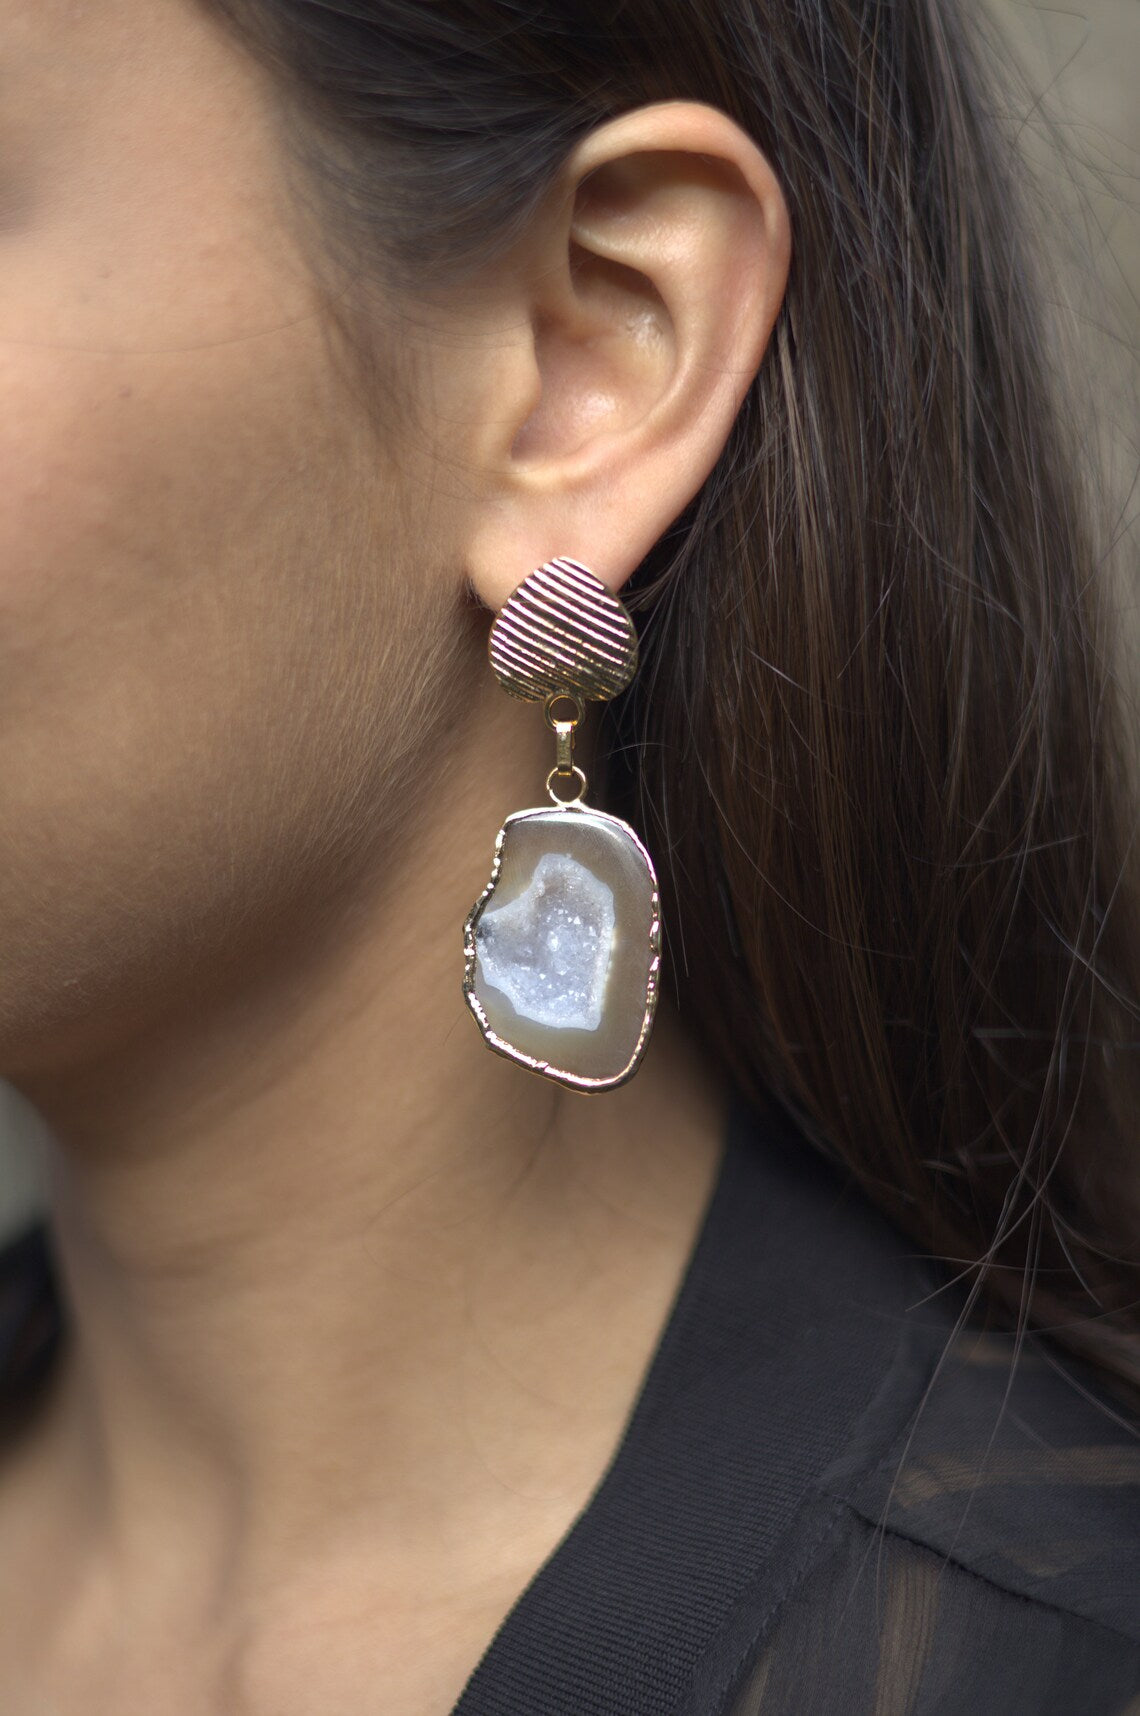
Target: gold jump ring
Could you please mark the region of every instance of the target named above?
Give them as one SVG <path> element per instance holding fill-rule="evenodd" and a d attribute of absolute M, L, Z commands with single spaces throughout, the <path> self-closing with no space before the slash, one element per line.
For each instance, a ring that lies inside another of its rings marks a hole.
<path fill-rule="evenodd" d="M 574 764 L 570 773 L 578 778 L 579 784 L 578 792 L 571 798 L 560 798 L 554 789 L 553 783 L 556 778 L 566 779 L 567 775 L 556 768 L 551 769 L 547 777 L 546 786 L 549 795 L 554 805 L 565 806 L 580 803 L 587 788 L 587 778 L 585 773 L 579 765 Z"/>

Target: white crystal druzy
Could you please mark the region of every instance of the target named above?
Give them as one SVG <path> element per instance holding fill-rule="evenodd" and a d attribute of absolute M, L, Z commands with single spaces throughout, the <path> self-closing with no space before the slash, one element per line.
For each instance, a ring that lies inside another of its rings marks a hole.
<path fill-rule="evenodd" d="M 477 925 L 476 944 L 485 980 L 506 995 L 518 1015 L 549 1028 L 595 1031 L 601 1026 L 616 923 L 614 891 L 579 861 L 565 853 L 547 852 L 540 857 L 526 890 L 504 906 L 486 911 Z"/>

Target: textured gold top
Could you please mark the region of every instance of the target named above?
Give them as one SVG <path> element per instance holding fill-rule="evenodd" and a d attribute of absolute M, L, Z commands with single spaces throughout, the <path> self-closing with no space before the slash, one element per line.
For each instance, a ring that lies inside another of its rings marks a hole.
<path fill-rule="evenodd" d="M 491 627 L 488 645 L 491 666 L 501 686 L 512 695 L 525 700 L 540 700 L 557 691 L 573 691 L 586 700 L 609 700 L 626 688 L 636 672 L 638 661 L 637 636 L 631 617 L 621 602 L 594 573 L 576 561 L 560 557 L 533 571 L 511 594 Z"/>

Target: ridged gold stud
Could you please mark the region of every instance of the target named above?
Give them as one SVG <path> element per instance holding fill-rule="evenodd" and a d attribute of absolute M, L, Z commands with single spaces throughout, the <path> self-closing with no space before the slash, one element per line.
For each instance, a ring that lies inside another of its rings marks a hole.
<path fill-rule="evenodd" d="M 631 617 L 622 603 L 592 571 L 574 560 L 560 557 L 534 570 L 513 592 L 491 626 L 488 647 L 491 666 L 500 685 L 511 695 L 529 701 L 541 700 L 559 692 L 573 692 L 583 699 L 605 701 L 617 696 L 632 681 L 638 665 L 637 636 Z"/>

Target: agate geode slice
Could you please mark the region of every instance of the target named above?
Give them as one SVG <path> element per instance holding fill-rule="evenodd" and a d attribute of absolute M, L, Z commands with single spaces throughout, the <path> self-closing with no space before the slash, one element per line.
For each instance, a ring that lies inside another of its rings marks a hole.
<path fill-rule="evenodd" d="M 635 1071 L 647 1043 L 657 999 L 661 936 L 657 880 L 649 855 L 632 829 L 619 818 L 580 805 L 524 810 L 509 817 L 498 835 L 490 880 L 465 922 L 464 994 L 489 1046 L 532 1070 L 575 1088 L 598 1089 L 619 1085 Z"/>

